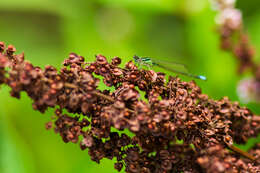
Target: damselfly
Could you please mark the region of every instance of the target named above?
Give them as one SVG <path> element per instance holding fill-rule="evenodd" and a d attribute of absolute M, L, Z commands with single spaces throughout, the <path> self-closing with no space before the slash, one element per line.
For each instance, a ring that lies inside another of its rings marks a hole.
<path fill-rule="evenodd" d="M 204 76 L 200 75 L 194 75 L 188 72 L 186 66 L 180 63 L 170 62 L 165 62 L 160 60 L 149 58 L 151 57 L 140 57 L 135 55 L 133 58 L 134 58 L 135 63 L 136 63 L 141 66 L 143 65 L 149 67 L 149 68 L 153 66 L 157 66 L 173 72 L 179 74 L 203 80 L 207 80 L 208 79 Z"/>

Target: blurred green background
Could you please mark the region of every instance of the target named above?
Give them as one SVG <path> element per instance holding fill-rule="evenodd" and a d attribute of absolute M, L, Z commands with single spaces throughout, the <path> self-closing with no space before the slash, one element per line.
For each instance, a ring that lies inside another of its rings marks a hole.
<path fill-rule="evenodd" d="M 194 74 L 202 74 L 208 76 L 208 82 L 197 81 L 204 93 L 215 99 L 219 99 L 224 96 L 228 96 L 232 101 L 237 101 L 236 87 L 238 82 L 243 76 L 237 76 L 236 71 L 237 63 L 231 54 L 219 50 L 219 41 L 214 22 L 216 12 L 212 11 L 208 0 L 74 0 L 0 0 L 0 41 L 15 45 L 18 53 L 25 52 L 26 58 L 36 65 L 43 67 L 47 64 L 51 64 L 59 68 L 70 52 L 75 52 L 86 57 L 90 61 L 94 59 L 94 55 L 100 53 L 110 58 L 118 55 L 125 62 L 131 59 L 134 54 L 159 58 L 168 59 L 186 64 Z M 91 161 L 86 150 L 82 152 L 78 145 L 63 142 L 59 136 L 52 131 L 45 130 L 45 124 L 53 113 L 52 109 L 43 114 L 33 110 L 31 105 L 32 101 L 24 93 L 20 100 L 10 97 L 9 93 L 10 89 L 4 86 L 0 91 L 0 173 L 7 173 L 55 173 L 60 172 L 64 173 L 103 172 L 116 172 L 113 168 L 113 161 L 103 159 L 100 165 Z M 243 11 L 245 25 L 256 50 L 256 61 L 259 61 L 260 39 L 260 0 L 254 0 L 246 1 L 238 0 L 237 7 Z M 249 104 L 247 105 L 255 114 L 260 114 L 259 104 Z M 259 136 L 258 139 L 251 140 L 247 145 L 240 147 L 247 149 L 255 143 L 260 140 Z M 189 78 L 181 77 L 185 80 L 192 80 Z"/>

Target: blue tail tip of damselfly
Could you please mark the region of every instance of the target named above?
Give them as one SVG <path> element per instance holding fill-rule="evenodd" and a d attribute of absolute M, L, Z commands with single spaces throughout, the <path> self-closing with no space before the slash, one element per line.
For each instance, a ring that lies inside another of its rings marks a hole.
<path fill-rule="evenodd" d="M 206 81 L 208 79 L 204 76 L 200 75 L 197 77 L 202 80 Z"/>

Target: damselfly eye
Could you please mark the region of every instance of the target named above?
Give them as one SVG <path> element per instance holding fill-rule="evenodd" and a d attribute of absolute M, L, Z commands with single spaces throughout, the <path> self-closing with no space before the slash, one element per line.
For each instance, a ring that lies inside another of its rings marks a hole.
<path fill-rule="evenodd" d="M 140 59 L 137 55 L 133 55 L 135 56 L 133 57 L 136 62 L 139 58 Z"/>

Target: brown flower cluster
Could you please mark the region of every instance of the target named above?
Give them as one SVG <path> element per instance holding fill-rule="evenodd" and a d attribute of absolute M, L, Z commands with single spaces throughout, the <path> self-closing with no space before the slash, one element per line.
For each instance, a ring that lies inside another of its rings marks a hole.
<path fill-rule="evenodd" d="M 217 10 L 218 14 L 216 18 L 216 22 L 219 26 L 218 30 L 220 34 L 221 43 L 221 47 L 223 50 L 231 52 L 238 61 L 239 65 L 238 69 L 238 73 L 241 74 L 247 70 L 249 70 L 253 73 L 253 77 L 250 79 L 246 79 L 241 81 L 238 86 L 238 94 L 243 102 L 260 102 L 260 64 L 255 63 L 253 57 L 254 59 L 255 53 L 253 47 L 250 42 L 247 34 L 244 29 L 243 24 L 242 15 L 241 11 L 235 8 L 235 4 L 236 0 L 211 0 L 213 3 L 213 8 Z"/>
<path fill-rule="evenodd" d="M 233 146 L 233 142 L 243 144 L 250 138 L 258 135 L 260 131 L 260 117 L 255 115 L 248 109 L 231 102 L 225 97 L 218 101 L 209 99 L 207 95 L 201 93 L 200 88 L 193 82 L 184 82 L 176 77 L 171 77 L 166 81 L 165 74 L 148 70 L 140 69 L 131 61 L 126 64 L 124 68 L 120 68 L 121 59 L 115 56 L 110 63 L 103 55 L 97 55 L 95 62 L 85 62 L 84 58 L 73 53 L 64 61 L 63 66 L 59 71 L 54 66 L 47 66 L 43 69 L 39 68 L 24 60 L 24 54 L 16 55 L 14 46 L 5 47 L 4 43 L 0 42 L 0 83 L 8 85 L 11 89 L 11 95 L 20 98 L 20 92 L 25 91 L 33 101 L 33 108 L 42 112 L 51 107 L 56 109 L 54 119 L 46 124 L 47 129 L 54 128 L 55 132 L 60 134 L 64 142 L 80 143 L 81 150 L 87 149 L 92 160 L 98 163 L 104 158 L 112 159 L 116 158 L 115 168 L 119 171 L 125 167 L 125 172 L 134 173 L 140 173 L 195 172 L 255 172 L 260 171 L 259 158 L 259 144 L 248 153 L 244 152 Z M 101 78 L 108 89 L 102 91 L 98 87 Z M 132 132 L 131 136 L 120 131 L 127 130 Z M 63 114 L 63 110 L 75 115 Z"/>

